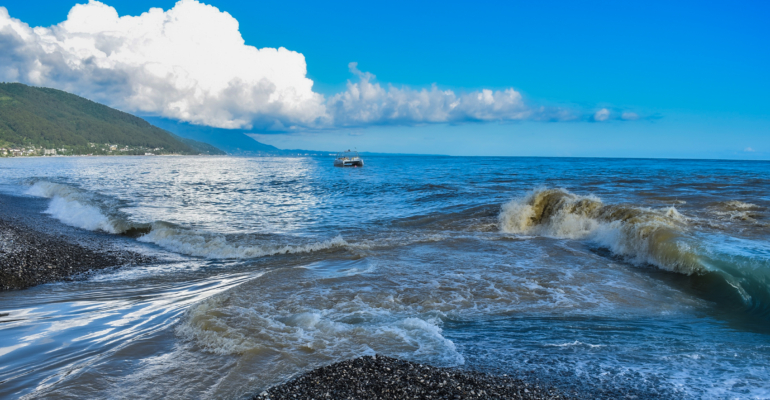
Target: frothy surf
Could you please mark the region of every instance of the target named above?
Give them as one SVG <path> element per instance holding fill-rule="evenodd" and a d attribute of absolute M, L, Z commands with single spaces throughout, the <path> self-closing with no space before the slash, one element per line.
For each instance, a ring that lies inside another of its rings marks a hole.
<path fill-rule="evenodd" d="M 183 254 L 214 259 L 225 259 L 234 258 L 241 259 L 262 257 L 271 255 L 305 253 L 345 247 L 349 244 L 340 236 L 324 241 L 310 241 L 299 244 L 273 243 L 268 242 L 256 243 L 247 236 L 239 240 L 223 235 L 186 228 L 164 222 L 157 222 L 152 224 L 152 229 L 146 234 L 138 238 L 139 241 L 157 244 L 162 247 Z"/>
<path fill-rule="evenodd" d="M 739 297 L 745 309 L 766 316 L 770 313 L 770 259 L 762 255 L 747 255 L 732 254 L 729 250 L 703 239 L 703 235 L 693 232 L 688 223 L 689 219 L 681 214 L 673 207 L 657 209 L 623 205 L 604 204 L 600 198 L 592 195 L 579 195 L 560 188 L 538 188 L 503 205 L 498 221 L 500 230 L 506 233 L 547 236 L 556 238 L 589 240 L 636 265 L 652 265 L 668 271 L 699 277 L 705 277 L 712 282 L 715 276 L 720 283 L 716 290 L 732 292 L 732 298 Z M 753 209 L 756 205 L 732 201 L 727 205 L 734 208 Z"/>
<path fill-rule="evenodd" d="M 51 199 L 49 206 L 45 212 L 64 223 L 68 225 L 92 231 L 101 231 L 114 234 L 120 234 L 139 227 L 129 223 L 121 213 L 105 203 L 104 198 L 100 201 L 95 194 L 67 185 L 43 181 L 37 181 L 27 190 L 25 194 Z"/>
<path fill-rule="evenodd" d="M 374 169 L 334 170 L 325 158 L 296 158 L 284 163 L 262 158 L 171 158 L 91 157 L 3 160 L 0 187 L 30 181 L 27 191 L 46 199 L 2 199 L 11 211 L 44 202 L 50 216 L 82 228 L 131 237 L 114 239 L 168 256 L 177 251 L 176 261 L 107 271 L 80 283 L 37 288 L 34 293 L 4 293 L 7 368 L 0 371 L 0 397 L 61 397 L 244 398 L 292 375 L 339 360 L 373 352 L 441 366 L 458 365 L 505 373 L 517 371 L 554 379 L 558 387 L 590 393 L 585 397 L 690 398 L 767 398 L 769 272 L 768 164 L 739 162 L 430 157 L 373 159 Z M 99 242 L 107 236 L 62 229 L 76 240 Z M 580 190 L 540 189 L 524 195 L 541 182 L 576 187 Z M 43 224 L 48 218 L 25 216 L 18 219 Z"/>
<path fill-rule="evenodd" d="M 752 223 L 756 223 L 763 218 L 763 207 L 755 204 L 734 200 L 722 202 L 717 203 L 711 207 L 711 212 L 719 218 L 734 221 L 742 221 Z"/>
<path fill-rule="evenodd" d="M 350 273 L 348 268 L 335 274 L 322 267 L 320 271 L 312 268 L 286 268 L 270 272 L 239 287 L 208 299 L 190 307 L 176 329 L 176 335 L 208 353 L 239 357 L 239 363 L 249 366 L 249 374 L 264 387 L 300 372 L 333 362 L 377 353 L 448 365 L 464 364 L 464 358 L 457 350 L 454 343 L 443 335 L 442 322 L 438 316 L 419 313 L 417 304 L 404 310 L 392 296 L 370 294 L 366 296 L 346 290 L 337 293 L 338 286 L 363 282 L 361 277 Z M 359 274 L 367 273 L 368 268 L 362 268 Z"/>
<path fill-rule="evenodd" d="M 286 243 L 286 240 L 255 240 L 247 235 L 236 238 L 225 235 L 185 227 L 162 221 L 157 221 L 150 223 L 133 222 L 123 213 L 118 210 L 119 202 L 109 198 L 68 185 L 44 181 L 37 181 L 27 190 L 25 194 L 51 199 L 46 212 L 65 224 L 83 229 L 138 237 L 138 241 L 155 244 L 165 249 L 187 255 L 212 259 L 242 259 L 262 257 L 271 255 L 305 253 L 344 247 L 349 244 L 339 235 L 326 241 L 290 239 L 301 243 Z"/>
<path fill-rule="evenodd" d="M 665 209 L 656 209 L 617 205 L 606 205 L 597 197 L 592 195 L 584 196 L 574 194 L 566 190 L 541 188 L 532 191 L 522 198 L 515 199 L 503 205 L 499 218 L 500 229 L 507 233 L 538 235 L 560 238 L 579 239 L 590 239 L 610 249 L 614 254 L 626 257 L 637 263 L 648 263 L 671 271 L 690 274 L 704 271 L 693 250 L 694 244 L 683 234 L 687 228 L 687 218 L 683 216 L 673 207 Z"/>

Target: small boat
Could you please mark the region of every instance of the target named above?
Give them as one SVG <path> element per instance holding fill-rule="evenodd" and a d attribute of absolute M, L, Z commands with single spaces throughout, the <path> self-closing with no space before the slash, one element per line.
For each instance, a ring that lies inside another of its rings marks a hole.
<path fill-rule="evenodd" d="M 363 159 L 360 158 L 359 154 L 355 151 L 348 150 L 337 154 L 334 162 L 334 166 L 339 167 L 363 167 L 364 165 Z"/>

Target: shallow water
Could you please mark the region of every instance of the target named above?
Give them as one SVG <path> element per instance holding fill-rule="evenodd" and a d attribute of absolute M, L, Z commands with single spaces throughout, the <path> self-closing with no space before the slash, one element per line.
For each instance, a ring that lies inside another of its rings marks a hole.
<path fill-rule="evenodd" d="M 770 163 L 726 161 L 419 157 L 367 157 L 365 168 L 335 169 L 329 158 L 143 157 L 0 159 L 0 189 L 9 194 L 45 199 L 51 227 L 61 223 L 110 236 L 128 248 L 157 255 L 163 260 L 155 265 L 109 269 L 80 282 L 43 285 L 26 291 L 0 293 L 0 397 L 125 398 L 136 396 L 178 398 L 237 398 L 254 394 L 293 375 L 343 359 L 376 353 L 442 366 L 459 366 L 500 373 L 522 372 L 587 397 L 618 392 L 645 398 L 770 398 L 770 328 Z"/>

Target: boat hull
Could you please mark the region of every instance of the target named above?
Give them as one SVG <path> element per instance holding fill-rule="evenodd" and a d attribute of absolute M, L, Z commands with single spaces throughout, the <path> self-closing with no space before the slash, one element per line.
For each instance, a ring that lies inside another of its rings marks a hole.
<path fill-rule="evenodd" d="M 363 160 L 335 160 L 334 162 L 334 166 L 339 167 L 362 167 L 365 165 L 364 164 Z"/>

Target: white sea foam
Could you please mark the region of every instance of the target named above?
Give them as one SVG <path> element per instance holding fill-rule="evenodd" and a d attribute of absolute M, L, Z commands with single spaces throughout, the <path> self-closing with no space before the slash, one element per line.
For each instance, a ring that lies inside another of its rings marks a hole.
<path fill-rule="evenodd" d="M 152 223 L 152 228 L 150 232 L 142 236 L 138 240 L 143 242 L 154 243 L 166 249 L 183 254 L 214 259 L 225 259 L 232 258 L 239 259 L 254 258 L 279 254 L 290 254 L 311 252 L 347 246 L 347 242 L 340 236 L 324 241 L 317 241 L 300 244 L 273 243 L 266 241 L 259 243 L 252 241 L 242 241 L 238 242 L 228 239 L 225 235 L 180 227 L 175 225 L 163 222 Z"/>
<path fill-rule="evenodd" d="M 347 246 L 347 242 L 340 236 L 326 240 L 301 243 L 282 243 L 267 241 L 258 242 L 246 240 L 234 241 L 221 234 L 188 228 L 160 221 L 149 224 L 132 223 L 118 211 L 111 208 L 109 204 L 105 204 L 106 199 L 98 198 L 92 193 L 67 185 L 38 180 L 27 190 L 25 194 L 52 199 L 46 212 L 55 218 L 68 225 L 92 231 L 102 231 L 115 234 L 121 234 L 133 229 L 141 229 L 147 233 L 137 239 L 142 242 L 151 243 L 181 254 L 216 259 L 238 259 L 253 258 L 281 254 L 305 253 Z"/>
<path fill-rule="evenodd" d="M 585 347 L 593 349 L 605 347 L 605 345 L 597 345 L 581 342 L 577 340 L 573 342 L 557 344 L 547 344 L 544 346 L 549 347 L 561 347 L 566 348 L 581 347 Z"/>
<path fill-rule="evenodd" d="M 194 261 L 187 260 L 184 262 L 166 262 L 158 264 L 133 265 L 112 269 L 101 270 L 97 273 L 88 277 L 89 281 L 94 282 L 113 282 L 137 280 L 146 278 L 178 273 L 191 273 L 200 270 L 205 264 Z"/>
<path fill-rule="evenodd" d="M 109 219 L 96 207 L 82 203 L 78 201 L 56 196 L 51 201 L 46 211 L 50 215 L 66 224 L 88 230 L 95 231 L 99 230 L 111 233 L 119 233 Z"/>
<path fill-rule="evenodd" d="M 243 355 L 249 357 L 268 357 L 275 368 L 299 371 L 310 363 L 323 363 L 377 353 L 454 365 L 463 363 L 464 359 L 458 352 L 453 342 L 443 336 L 442 321 L 435 312 L 420 312 L 431 305 L 394 299 L 392 294 L 372 289 L 369 282 L 358 275 L 334 274 L 334 270 L 347 271 L 354 267 L 365 271 L 367 262 L 366 261 L 326 262 L 306 267 L 287 268 L 274 271 L 250 282 L 192 306 L 176 329 L 177 334 L 212 353 L 226 355 Z"/>
<path fill-rule="evenodd" d="M 758 205 L 751 203 L 744 202 L 735 200 L 731 200 L 723 203 L 726 207 L 730 208 L 743 209 L 757 209 L 761 208 Z"/>
<path fill-rule="evenodd" d="M 715 215 L 720 219 L 734 221 L 743 221 L 756 224 L 758 219 L 762 219 L 764 210 L 761 206 L 751 203 L 734 200 L 728 201 L 717 203 L 710 208 L 711 213 Z"/>
<path fill-rule="evenodd" d="M 687 274 L 701 272 L 705 266 L 698 262 L 693 244 L 684 237 L 688 219 L 675 208 L 656 209 L 617 205 L 606 205 L 597 197 L 576 195 L 564 189 L 553 189 L 539 188 L 520 198 L 515 199 L 505 204 L 499 216 L 499 226 L 502 232 L 518 234 L 533 234 L 558 238 L 589 239 L 634 262 L 652 264 L 664 269 Z"/>
<path fill-rule="evenodd" d="M 503 232 L 517 234 L 533 234 L 558 238 L 585 239 L 592 241 L 633 263 L 654 265 L 662 269 L 687 275 L 710 273 L 718 274 L 731 292 L 739 296 L 745 306 L 761 310 L 768 298 L 766 269 L 759 267 L 766 262 L 754 257 L 737 257 L 725 251 L 711 251 L 712 244 L 689 232 L 689 219 L 673 208 L 655 209 L 622 205 L 605 205 L 598 197 L 577 195 L 562 189 L 551 189 L 539 188 L 504 205 L 499 216 L 499 226 Z M 731 201 L 722 206 L 742 209 L 756 207 L 750 204 Z"/>
<path fill-rule="evenodd" d="M 414 357 L 435 357 L 443 354 L 449 364 L 459 364 L 465 361 L 457 351 L 453 342 L 443 337 L 439 320 L 397 315 L 388 310 L 359 303 L 344 302 L 332 309 L 312 309 L 309 303 L 300 307 L 306 310 L 293 313 L 300 305 L 296 303 L 302 299 L 290 300 L 285 311 L 268 301 L 247 306 L 230 292 L 206 300 L 190 308 L 183 322 L 175 329 L 178 335 L 195 343 L 210 352 L 223 355 L 242 354 L 259 355 L 266 352 L 279 353 L 280 364 L 295 364 L 299 354 L 326 359 L 341 359 L 379 352 L 400 353 Z M 357 322 L 334 320 L 341 315 L 358 316 Z"/>
<path fill-rule="evenodd" d="M 95 204 L 88 194 L 71 186 L 44 181 L 37 181 L 25 193 L 29 195 L 51 199 L 49 206 L 45 212 L 64 223 L 71 226 L 93 231 L 102 231 L 110 233 L 122 233 L 121 222 L 110 218 Z"/>

